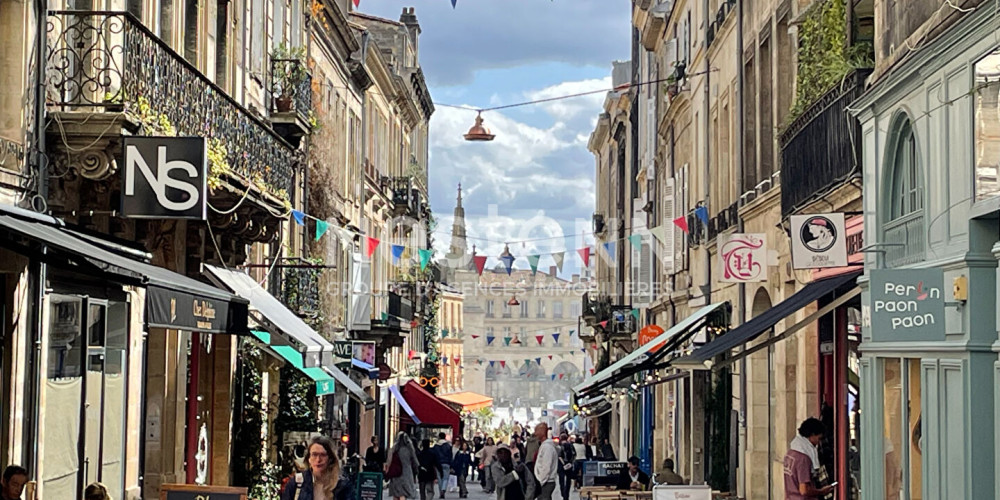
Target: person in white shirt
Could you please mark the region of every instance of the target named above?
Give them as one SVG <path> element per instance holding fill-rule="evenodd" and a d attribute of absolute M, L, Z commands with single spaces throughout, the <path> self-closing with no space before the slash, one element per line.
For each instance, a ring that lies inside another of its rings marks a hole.
<path fill-rule="evenodd" d="M 537 483 L 538 493 L 538 500 L 551 500 L 558 480 L 559 454 L 558 448 L 554 441 L 549 437 L 549 429 L 546 423 L 540 423 L 535 428 L 534 434 L 541 443 L 535 463 L 534 472 Z"/>

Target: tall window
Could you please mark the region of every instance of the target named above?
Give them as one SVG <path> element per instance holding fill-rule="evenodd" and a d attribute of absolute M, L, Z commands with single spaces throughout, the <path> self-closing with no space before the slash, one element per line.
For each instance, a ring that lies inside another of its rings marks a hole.
<path fill-rule="evenodd" d="M 545 301 L 541 299 L 538 303 L 537 316 L 539 318 L 545 318 L 546 314 Z"/>
<path fill-rule="evenodd" d="M 505 302 L 502 304 L 503 318 L 511 318 L 512 316 L 511 306 L 507 303 Z"/>
<path fill-rule="evenodd" d="M 1000 134 L 1000 82 L 997 78 L 997 70 L 1000 65 L 1000 49 L 996 49 L 975 63 L 975 196 L 977 201 L 1000 195 Z"/>
<path fill-rule="evenodd" d="M 563 318 L 563 308 L 564 304 L 560 301 L 554 301 L 553 304 L 553 318 L 559 319 Z"/>
<path fill-rule="evenodd" d="M 922 457 L 925 442 L 922 431 L 920 365 L 920 359 L 884 359 L 883 370 L 884 437 L 883 441 L 885 489 L 885 498 L 910 499 L 922 499 Z"/>
<path fill-rule="evenodd" d="M 494 317 L 495 312 L 494 309 L 494 301 L 491 300 L 486 302 L 486 317 Z"/>
<path fill-rule="evenodd" d="M 525 318 L 529 316 L 528 304 L 527 300 L 524 300 L 520 302 L 520 316 L 521 318 Z"/>
<path fill-rule="evenodd" d="M 925 250 L 925 237 L 923 187 L 917 144 L 911 120 L 904 117 L 897 121 L 890 146 L 887 167 L 888 176 L 886 183 L 888 191 L 886 213 L 884 224 L 884 241 L 889 245 L 886 250 L 885 263 L 888 268 L 917 262 L 923 259 Z"/>

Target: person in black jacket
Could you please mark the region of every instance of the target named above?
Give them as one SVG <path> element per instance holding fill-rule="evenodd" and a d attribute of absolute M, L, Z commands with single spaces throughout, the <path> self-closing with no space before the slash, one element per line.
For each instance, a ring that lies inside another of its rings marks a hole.
<path fill-rule="evenodd" d="M 469 448 L 469 442 L 462 440 L 452 462 L 452 470 L 456 477 L 459 490 L 459 498 L 468 498 L 467 482 L 467 478 L 472 462 L 472 457 Z"/>
<path fill-rule="evenodd" d="M 386 460 L 386 455 L 385 451 L 381 446 L 377 437 L 373 436 L 371 439 L 371 446 L 367 448 L 364 459 L 364 470 L 370 472 L 383 472 Z"/>
<path fill-rule="evenodd" d="M 621 472 L 618 479 L 617 490 L 644 491 L 649 489 L 650 479 L 648 475 L 639 469 L 640 461 L 638 457 L 633 456 L 629 458 L 628 463 L 629 465 L 627 470 Z"/>
<path fill-rule="evenodd" d="M 616 461 L 616 455 L 612 446 L 608 438 L 604 438 L 601 447 L 601 460 L 606 461 Z"/>
<path fill-rule="evenodd" d="M 309 468 L 305 472 L 296 474 L 288 480 L 281 495 L 281 500 L 313 500 L 316 496 L 314 491 L 322 489 L 324 498 L 331 500 L 350 500 L 354 490 L 351 479 L 341 474 L 340 462 L 334 451 L 337 446 L 328 437 L 318 436 L 311 441 L 307 451 L 308 455 Z"/>
<path fill-rule="evenodd" d="M 576 452 L 572 443 L 570 442 L 568 433 L 564 432 L 560 435 L 559 444 L 560 451 L 559 458 L 559 465 L 558 474 L 560 490 L 563 500 L 569 500 L 570 493 L 574 475 L 574 465 L 576 457 Z"/>
<path fill-rule="evenodd" d="M 418 454 L 419 471 L 418 476 L 421 500 L 431 500 L 434 496 L 434 485 L 438 477 L 443 475 L 443 470 L 438 459 L 437 454 L 432 447 L 429 439 L 424 439 L 421 444 L 421 449 Z"/>

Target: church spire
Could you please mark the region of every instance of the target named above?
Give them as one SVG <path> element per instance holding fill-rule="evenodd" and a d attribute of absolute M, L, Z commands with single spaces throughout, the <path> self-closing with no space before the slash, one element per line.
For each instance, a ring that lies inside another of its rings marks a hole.
<path fill-rule="evenodd" d="M 454 212 L 454 220 L 451 237 L 450 254 L 454 256 L 465 256 L 468 249 L 466 240 L 465 213 L 462 204 L 462 194 L 461 185 L 459 182 L 458 186 L 457 203 Z"/>

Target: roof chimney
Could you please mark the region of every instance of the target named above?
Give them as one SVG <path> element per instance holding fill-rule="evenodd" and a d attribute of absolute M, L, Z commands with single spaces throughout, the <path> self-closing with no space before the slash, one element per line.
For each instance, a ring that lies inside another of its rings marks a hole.
<path fill-rule="evenodd" d="M 418 41 L 421 30 L 419 23 L 415 14 L 415 7 L 404 7 L 401 15 L 399 21 L 406 26 L 406 27 L 411 44 L 413 46 L 414 60 L 419 60 Z"/>

